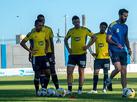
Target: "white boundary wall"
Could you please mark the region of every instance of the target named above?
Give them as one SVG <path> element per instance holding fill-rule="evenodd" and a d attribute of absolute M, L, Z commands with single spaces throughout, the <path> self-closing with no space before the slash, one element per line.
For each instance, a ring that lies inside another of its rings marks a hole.
<path fill-rule="evenodd" d="M 0 76 L 22 76 L 33 75 L 34 73 L 32 69 L 33 68 L 11 68 L 7 69 L 0 69 Z M 137 71 L 137 64 L 129 64 L 127 68 L 127 72 L 130 73 L 136 73 Z M 85 70 L 85 74 L 92 74 L 93 72 L 94 71 L 90 68 L 86 68 Z M 66 74 L 66 68 L 61 69 L 63 70 L 57 70 L 57 73 L 60 74 Z M 114 68 L 114 67 L 112 64 L 109 72 L 111 72 Z M 78 73 L 77 67 L 76 69 L 75 67 L 74 73 Z M 100 73 L 104 72 L 102 70 L 101 69 Z"/>

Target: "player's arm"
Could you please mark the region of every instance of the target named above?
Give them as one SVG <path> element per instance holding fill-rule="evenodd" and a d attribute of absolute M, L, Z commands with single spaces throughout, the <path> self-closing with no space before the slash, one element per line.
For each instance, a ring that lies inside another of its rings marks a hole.
<path fill-rule="evenodd" d="M 32 59 L 32 54 L 30 52 L 29 55 L 28 59 L 31 63 Z M 30 34 L 31 33 L 35 32 L 35 28 L 31 29 L 31 30 Z M 29 39 L 30 45 L 30 50 L 32 50 L 32 48 L 31 41 Z"/>
<path fill-rule="evenodd" d="M 30 48 L 27 47 L 26 43 L 28 40 L 27 41 L 25 37 L 21 42 L 20 45 L 26 50 L 30 53 L 32 53 L 32 50 L 31 52 Z"/>
<path fill-rule="evenodd" d="M 54 37 L 52 29 L 50 31 L 50 45 L 51 43 L 50 47 L 51 45 L 51 50 L 54 55 L 54 46 L 53 37 Z"/>
<path fill-rule="evenodd" d="M 46 45 L 45 52 L 46 53 L 48 53 L 49 44 L 49 40 L 47 39 L 45 39 L 45 45 L 46 43 L 45 47 Z"/>
<path fill-rule="evenodd" d="M 88 48 L 88 49 L 91 55 L 95 58 L 96 58 L 97 54 L 92 51 L 91 47 Z"/>
<path fill-rule="evenodd" d="M 129 53 L 130 56 L 132 53 L 129 42 L 128 35 L 128 31 L 125 38 L 126 43 L 125 43 Z"/>
<path fill-rule="evenodd" d="M 54 52 L 54 45 L 53 38 L 50 38 L 51 50 L 53 54 Z"/>
<path fill-rule="evenodd" d="M 71 50 L 68 43 L 68 38 L 69 40 L 70 36 L 69 32 L 68 32 L 64 39 L 64 43 L 69 53 L 71 53 Z"/>
<path fill-rule="evenodd" d="M 116 46 L 121 49 L 124 47 L 120 44 L 112 40 L 112 35 L 107 35 L 106 40 L 107 42 Z"/>
<path fill-rule="evenodd" d="M 83 47 L 83 50 L 87 50 L 96 40 L 96 36 L 94 35 L 93 34 L 88 28 L 87 30 L 87 36 L 91 37 L 90 38 L 90 39 L 87 45 Z"/>
<path fill-rule="evenodd" d="M 93 35 L 89 37 L 91 37 L 91 38 L 86 47 L 87 50 L 96 40 L 97 39 L 95 35 Z"/>
<path fill-rule="evenodd" d="M 33 50 L 27 47 L 26 42 L 31 39 L 31 35 L 30 37 L 31 33 L 28 33 L 26 37 L 21 41 L 20 45 L 31 54 L 35 54 L 36 52 L 36 50 Z"/>
<path fill-rule="evenodd" d="M 116 45 L 114 46 L 118 46 L 118 44 L 112 40 L 112 35 L 107 35 L 106 41 L 111 44 Z"/>
<path fill-rule="evenodd" d="M 32 60 L 32 55 L 33 54 L 29 53 L 29 57 L 28 58 L 31 63 Z M 30 50 L 34 49 L 32 47 L 32 42 L 33 41 L 29 40 L 30 46 Z"/>
<path fill-rule="evenodd" d="M 116 46 L 121 49 L 123 48 L 122 45 L 115 41 L 117 40 L 113 39 L 112 38 L 113 32 L 114 30 L 113 25 L 110 25 L 108 28 L 106 40 L 109 44 L 112 44 Z"/>

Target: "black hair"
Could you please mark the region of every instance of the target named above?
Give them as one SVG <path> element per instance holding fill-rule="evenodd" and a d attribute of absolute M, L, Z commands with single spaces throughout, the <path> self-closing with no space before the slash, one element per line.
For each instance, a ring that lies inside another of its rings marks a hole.
<path fill-rule="evenodd" d="M 39 14 L 37 17 L 37 19 L 41 17 L 45 18 L 44 17 L 44 15 L 43 14 Z"/>
<path fill-rule="evenodd" d="M 104 26 L 108 27 L 108 24 L 105 22 L 101 22 L 100 25 L 101 26 L 102 25 L 106 25 Z"/>
<path fill-rule="evenodd" d="M 78 19 L 79 19 L 79 17 L 75 15 L 75 16 L 72 17 L 72 21 Z"/>
<path fill-rule="evenodd" d="M 40 22 L 44 23 L 41 21 L 43 20 L 37 20 L 39 19 L 35 20 L 35 26 Z"/>
<path fill-rule="evenodd" d="M 124 9 L 120 9 L 118 13 L 120 15 L 122 15 L 124 13 L 128 13 L 128 10 L 127 10 L 123 8 Z"/>

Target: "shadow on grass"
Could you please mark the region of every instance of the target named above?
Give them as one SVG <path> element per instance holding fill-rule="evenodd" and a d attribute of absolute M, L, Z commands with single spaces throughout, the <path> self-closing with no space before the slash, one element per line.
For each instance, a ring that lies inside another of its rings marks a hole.
<path fill-rule="evenodd" d="M 56 102 L 70 101 L 73 100 L 71 101 L 84 102 L 89 102 L 87 101 L 96 102 L 136 102 L 137 100 L 137 98 L 131 99 L 122 98 L 121 95 L 122 94 L 90 94 L 84 93 L 81 95 L 77 95 L 79 94 L 74 93 L 71 95 L 67 95 L 64 97 L 59 98 L 55 97 L 36 97 L 34 93 L 34 90 L 0 90 L 0 101 L 46 101 L 46 100 L 51 102 L 55 101 L 53 102 L 57 101 Z"/>
<path fill-rule="evenodd" d="M 10 80 L 6 81 L 7 80 L 3 81 L 0 81 L 0 86 L 7 85 L 33 85 L 33 79 L 31 80 L 23 80 L 9 81 Z M 137 84 L 137 81 L 136 80 L 137 78 L 132 78 L 128 78 L 128 84 L 133 84 L 131 85 Z M 92 85 L 93 81 L 92 79 L 87 78 L 86 80 L 85 78 L 85 82 L 84 85 Z M 68 83 L 67 82 L 66 79 L 59 79 L 59 81 L 60 85 L 64 85 Z M 120 78 L 118 79 L 115 78 L 113 81 L 113 84 L 120 84 Z M 73 82 L 74 86 L 76 84 L 78 84 L 78 79 L 74 79 Z M 100 80 L 99 78 L 99 83 L 98 84 L 102 85 L 103 81 L 102 77 Z M 52 81 L 49 82 L 52 83 Z"/>

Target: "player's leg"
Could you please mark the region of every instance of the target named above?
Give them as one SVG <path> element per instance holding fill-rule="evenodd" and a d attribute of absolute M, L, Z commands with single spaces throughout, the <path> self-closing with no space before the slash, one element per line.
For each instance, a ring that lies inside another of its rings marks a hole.
<path fill-rule="evenodd" d="M 77 59 L 76 57 L 77 61 L 78 68 L 79 74 L 79 81 L 78 94 L 82 94 L 82 89 L 84 82 L 84 70 L 86 66 L 86 54 L 82 54 L 84 55 L 77 55 Z"/>
<path fill-rule="evenodd" d="M 106 86 L 106 81 L 108 78 L 108 71 L 110 68 L 110 60 L 108 59 L 106 59 L 104 60 L 103 69 L 104 76 L 103 81 L 103 92 L 106 93 L 107 85 Z"/>
<path fill-rule="evenodd" d="M 51 65 L 52 68 L 50 68 L 52 79 L 53 82 L 57 90 L 59 87 L 59 83 L 58 79 L 55 68 L 55 65 Z"/>
<path fill-rule="evenodd" d="M 40 80 L 42 88 L 47 88 L 48 84 L 50 80 L 50 66 L 48 60 L 45 56 L 41 56 L 43 57 L 40 57 L 39 61 L 41 73 L 40 76 Z"/>
<path fill-rule="evenodd" d="M 49 69 L 43 70 L 44 69 L 41 70 L 40 79 L 41 87 L 44 88 L 48 89 L 47 88 L 48 84 L 50 80 L 50 70 Z"/>
<path fill-rule="evenodd" d="M 115 68 L 112 72 L 110 76 L 111 81 L 121 70 L 121 63 L 119 62 L 115 62 L 114 65 Z"/>
<path fill-rule="evenodd" d="M 94 69 L 93 82 L 93 92 L 91 93 L 97 93 L 97 86 L 99 73 L 100 69 Z"/>
<path fill-rule="evenodd" d="M 72 87 L 73 79 L 73 75 L 74 67 L 76 66 L 67 66 L 67 79 L 68 89 L 68 93 L 66 94 L 70 94 L 72 91 Z"/>
<path fill-rule="evenodd" d="M 127 88 L 127 53 L 125 52 L 124 51 L 121 55 L 121 63 L 122 67 L 121 72 L 121 84 L 123 89 L 123 93 Z"/>
<path fill-rule="evenodd" d="M 121 81 L 122 87 L 123 89 L 127 87 L 127 66 L 122 66 L 121 75 Z"/>
<path fill-rule="evenodd" d="M 39 89 L 40 76 L 40 71 L 39 70 L 35 70 L 34 73 L 35 73 L 34 78 L 34 83 L 36 95 L 38 93 Z M 37 66 L 36 65 L 36 67 L 37 67 Z"/>
<path fill-rule="evenodd" d="M 127 66 L 122 66 L 121 75 L 121 81 L 122 89 L 123 93 L 122 91 L 122 97 L 126 97 L 125 94 L 124 94 L 127 89 Z"/>
<path fill-rule="evenodd" d="M 34 80 L 33 80 L 36 94 L 36 96 L 39 90 L 39 86 L 40 74 L 39 68 L 36 64 L 35 59 L 35 57 L 31 57 L 32 69 L 33 67 L 34 75 Z"/>
<path fill-rule="evenodd" d="M 47 87 L 49 83 L 50 79 L 50 73 L 51 75 L 50 70 L 51 69 L 46 69 L 45 72 L 45 78 L 44 81 L 46 90 L 47 88 Z"/>
<path fill-rule="evenodd" d="M 53 54 L 51 52 L 48 56 L 49 61 L 50 65 L 50 69 L 52 80 L 54 84 L 56 89 L 60 88 L 59 87 L 59 83 L 58 79 L 55 68 L 55 58 Z"/>
<path fill-rule="evenodd" d="M 95 59 L 94 62 L 94 67 L 93 80 L 93 91 L 92 89 L 89 93 L 88 91 L 89 94 L 96 93 L 97 93 L 97 89 L 98 77 L 101 66 L 101 61 L 99 59 Z"/>
<path fill-rule="evenodd" d="M 82 89 L 84 81 L 84 68 L 79 67 L 78 69 L 79 73 L 79 84 L 78 91 L 82 91 Z"/>
<path fill-rule="evenodd" d="M 94 68 L 93 81 L 93 92 L 91 93 L 97 93 L 97 89 L 98 77 L 101 66 L 100 60 L 96 59 L 94 61 Z"/>
<path fill-rule="evenodd" d="M 106 80 L 107 88 L 110 92 L 111 91 L 113 90 L 112 87 L 112 80 L 121 70 L 121 63 L 119 62 L 115 62 L 114 65 L 115 68 L 111 73 L 110 77 Z"/>
<path fill-rule="evenodd" d="M 113 65 L 114 65 L 115 69 L 111 72 L 110 76 L 106 81 L 107 85 L 107 89 L 110 91 L 114 90 L 112 88 L 112 81 L 111 83 L 112 80 L 121 70 L 120 55 L 119 53 L 113 53 L 111 57 Z"/>
<path fill-rule="evenodd" d="M 73 76 L 73 72 L 76 64 L 75 61 L 75 55 L 69 55 L 69 57 L 67 67 L 67 79 L 68 89 L 67 94 L 70 94 L 72 92 L 72 88 Z"/>
<path fill-rule="evenodd" d="M 44 66 L 42 67 L 45 67 L 45 80 L 44 78 L 45 85 L 46 90 L 48 85 L 49 84 L 51 72 L 50 71 L 50 64 L 47 57 L 45 55 L 44 61 L 46 62 Z"/>

